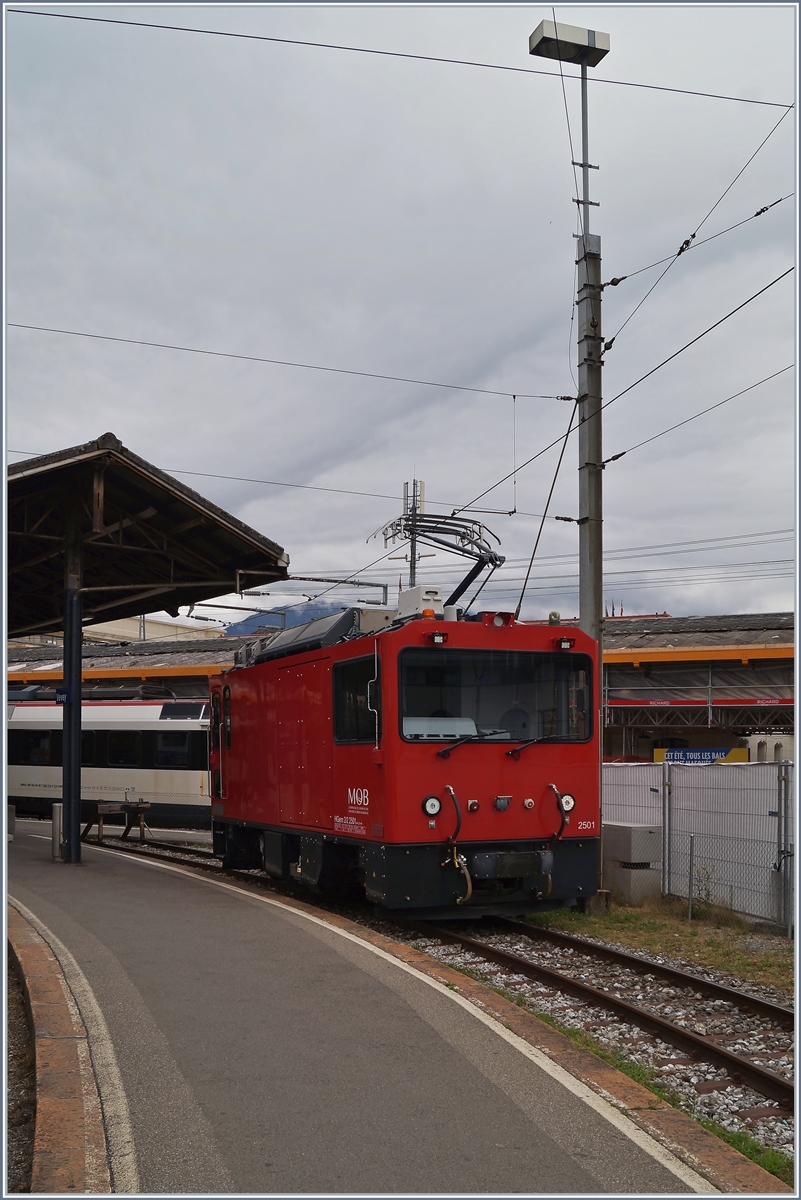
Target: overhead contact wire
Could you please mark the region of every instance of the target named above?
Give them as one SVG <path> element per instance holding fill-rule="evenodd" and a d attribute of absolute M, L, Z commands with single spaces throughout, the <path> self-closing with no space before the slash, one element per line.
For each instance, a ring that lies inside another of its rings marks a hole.
<path fill-rule="evenodd" d="M 91 17 L 86 15 L 47 12 L 9 8 L 8 13 L 75 20 L 142 28 L 201 34 L 205 35 L 297 46 L 328 49 L 378 56 L 464 66 L 537 76 L 557 77 L 555 72 L 476 61 L 352 46 L 229 31 L 170 25 L 162 23 L 132 21 L 118 18 Z M 610 85 L 629 87 L 772 107 L 792 109 L 795 105 L 666 86 L 593 77 L 593 81 Z M 568 75 L 567 78 L 579 80 L 580 76 Z"/>

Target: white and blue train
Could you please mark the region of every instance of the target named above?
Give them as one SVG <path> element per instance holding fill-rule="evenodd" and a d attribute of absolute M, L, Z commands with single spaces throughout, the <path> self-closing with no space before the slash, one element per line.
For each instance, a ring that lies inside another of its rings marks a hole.
<path fill-rule="evenodd" d="M 82 746 L 81 797 L 82 819 L 87 820 L 97 802 L 150 801 L 148 824 L 164 827 L 211 827 L 208 760 L 209 705 L 204 699 L 168 701 L 84 701 L 82 705 Z M 62 737 L 63 709 L 51 701 L 8 702 L 8 803 L 16 806 L 18 815 L 51 817 L 53 803 L 62 801 Z"/>

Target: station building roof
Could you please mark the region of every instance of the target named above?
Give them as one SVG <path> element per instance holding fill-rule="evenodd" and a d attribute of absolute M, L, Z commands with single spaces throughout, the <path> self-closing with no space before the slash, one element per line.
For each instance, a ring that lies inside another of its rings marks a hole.
<path fill-rule="evenodd" d="M 163 610 L 173 613 L 181 606 L 256 584 L 286 578 L 289 560 L 283 548 L 157 467 L 127 449 L 116 436 L 108 432 L 95 441 L 13 464 L 8 469 L 8 636 L 62 629 L 68 509 L 78 517 L 83 568 L 83 624 Z"/>
<path fill-rule="evenodd" d="M 794 651 L 794 613 L 773 613 L 711 616 L 668 617 L 664 616 L 605 618 L 604 623 L 604 663 L 679 662 L 793 658 Z"/>
<path fill-rule="evenodd" d="M 159 696 L 172 694 L 179 696 L 207 696 L 209 676 L 232 667 L 236 651 L 250 638 L 220 637 L 212 639 L 136 642 L 125 644 L 98 644 L 84 643 L 82 663 L 83 696 L 104 699 Z M 63 651 L 59 645 L 23 645 L 18 642 L 8 650 L 8 673 L 9 699 L 52 699 L 63 677 Z"/>

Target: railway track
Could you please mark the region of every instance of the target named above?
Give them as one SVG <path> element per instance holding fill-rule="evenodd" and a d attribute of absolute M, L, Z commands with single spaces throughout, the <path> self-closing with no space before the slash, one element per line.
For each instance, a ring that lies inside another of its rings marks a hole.
<path fill-rule="evenodd" d="M 647 958 L 581 937 L 504 918 L 497 918 L 496 922 L 502 930 L 527 937 L 534 941 L 544 941 L 659 978 L 675 986 L 690 987 L 696 992 L 715 1000 L 727 1001 L 742 1009 L 772 1019 L 780 1028 L 793 1029 L 795 1017 L 794 1011 L 770 1001 L 662 963 L 656 963 Z"/>
<path fill-rule="evenodd" d="M 500 918 L 493 922 L 496 932 L 481 928 L 481 938 L 425 922 L 396 921 L 401 931 L 461 948 L 481 963 L 496 965 L 511 976 L 522 976 L 594 1008 L 610 1012 L 655 1039 L 688 1055 L 691 1061 L 708 1063 L 725 1070 L 728 1078 L 779 1104 L 784 1111 L 793 1109 L 794 1081 L 725 1045 L 725 1040 L 742 1040 L 742 1021 L 736 1038 L 705 1035 L 655 1012 L 653 1007 L 636 1004 L 619 993 L 624 990 L 636 994 L 642 980 L 658 980 L 686 994 L 681 1001 L 690 1008 L 697 1007 L 696 997 L 708 999 L 728 1016 L 739 1013 L 757 1027 L 760 1044 L 766 1047 L 776 1040 L 772 1031 L 781 1031 L 783 1041 L 795 1022 L 792 1010 L 762 998 L 635 955 L 571 935 Z M 163 859 L 183 858 L 188 866 L 253 883 L 267 878 L 256 871 L 225 870 L 211 852 L 154 840 L 143 844 L 115 845 L 107 840 L 102 844 L 113 851 Z M 605 987 L 578 977 L 599 962 L 608 963 L 618 975 Z M 536 960 L 538 942 L 561 952 L 560 969 Z M 532 957 L 497 943 L 502 938 L 528 941 L 532 946 Z M 270 890 L 297 896 L 297 888 L 269 879 Z M 305 902 L 313 899 L 304 891 Z"/>
<path fill-rule="evenodd" d="M 774 1029 L 788 1030 L 793 1026 L 793 1011 L 735 989 L 715 984 L 683 971 L 579 939 L 571 940 L 570 948 L 574 955 L 570 968 L 558 969 L 499 945 L 485 932 L 481 938 L 471 937 L 453 929 L 420 922 L 403 923 L 425 939 L 435 938 L 468 951 L 479 960 L 497 965 L 514 976 L 523 976 L 594 1007 L 613 1012 L 627 1022 L 662 1042 L 689 1055 L 692 1060 L 709 1063 L 726 1070 L 731 1081 L 743 1084 L 789 1111 L 793 1107 L 794 1087 L 792 1080 L 727 1047 L 723 1038 L 697 1033 L 685 1022 L 681 1025 L 660 1015 L 651 1008 L 636 1004 L 618 993 L 626 987 L 636 992 L 637 984 L 618 976 L 608 989 L 579 977 L 582 971 L 576 956 L 578 951 L 586 960 L 601 959 L 613 962 L 635 976 L 660 978 L 695 995 L 711 997 L 720 1005 L 758 1015 L 762 1044 L 769 1045 Z M 514 922 L 500 921 L 500 925 L 514 936 L 536 941 L 540 932 Z M 561 934 L 552 940 L 563 945 Z"/>

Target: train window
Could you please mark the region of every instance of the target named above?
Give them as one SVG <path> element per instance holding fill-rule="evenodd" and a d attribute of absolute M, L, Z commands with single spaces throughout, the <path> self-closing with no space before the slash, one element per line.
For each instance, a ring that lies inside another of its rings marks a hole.
<path fill-rule="evenodd" d="M 165 704 L 161 709 L 159 720 L 187 719 L 200 719 L 206 706 L 202 701 L 190 702 L 177 702 L 173 701 Z"/>
<path fill-rule="evenodd" d="M 140 731 L 124 731 L 119 730 L 108 732 L 108 766 L 137 767 L 141 765 L 142 751 L 142 739 Z"/>
<path fill-rule="evenodd" d="M 95 732 L 92 730 L 83 730 L 81 737 L 81 765 L 90 767 L 95 765 Z"/>
<path fill-rule="evenodd" d="M 592 735 L 591 660 L 585 655 L 507 651 L 449 650 L 408 648 L 400 654 L 401 733 L 406 740 L 444 740 L 473 737 L 478 740 L 521 741 L 544 739 L 551 741 L 587 741 Z"/>
<path fill-rule="evenodd" d="M 156 768 L 190 768 L 190 732 L 162 732 L 158 731 L 156 735 L 155 764 Z"/>
<path fill-rule="evenodd" d="M 54 757 L 52 752 L 55 747 L 50 745 L 52 736 L 51 731 L 10 730 L 8 734 L 8 765 L 33 765 L 50 766 L 59 764 L 52 761 Z"/>
<path fill-rule="evenodd" d="M 335 664 L 333 671 L 334 709 L 334 733 L 336 742 L 376 742 L 376 712 L 371 710 L 378 710 L 379 729 L 377 734 L 380 739 L 380 686 L 378 681 L 368 690 L 368 685 L 375 679 L 376 667 L 374 656 Z"/>
<path fill-rule="evenodd" d="M 189 765 L 191 770 L 207 770 L 209 765 L 209 751 L 207 734 L 203 731 L 192 731 L 190 734 L 190 761 Z"/>
<path fill-rule="evenodd" d="M 212 712 L 210 724 L 211 740 L 211 744 L 212 750 L 219 750 L 220 746 L 220 729 L 221 717 L 220 696 L 218 692 L 214 692 L 211 698 Z"/>
<path fill-rule="evenodd" d="M 230 749 L 231 745 L 231 696 L 229 687 L 225 687 L 223 691 L 223 714 L 224 740 L 226 749 Z"/>

